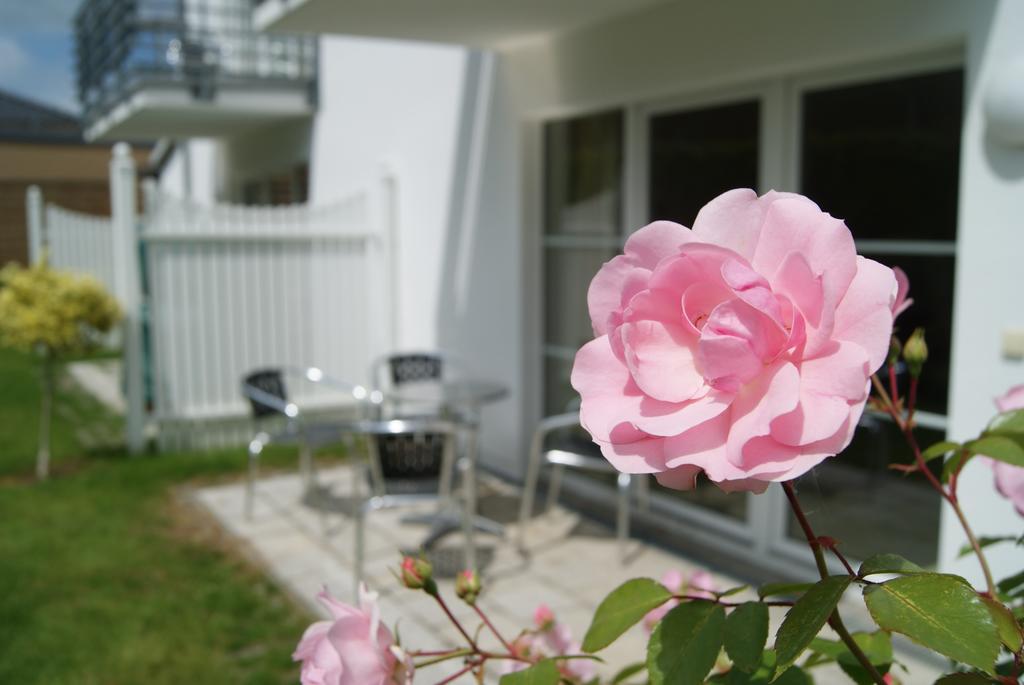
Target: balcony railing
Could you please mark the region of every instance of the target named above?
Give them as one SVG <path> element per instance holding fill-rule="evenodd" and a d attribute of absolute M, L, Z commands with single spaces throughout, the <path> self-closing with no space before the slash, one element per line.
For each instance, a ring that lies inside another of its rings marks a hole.
<path fill-rule="evenodd" d="M 253 29 L 251 0 L 85 0 L 75 19 L 78 91 L 87 127 L 140 89 L 153 87 L 185 90 L 196 101 L 215 101 L 220 93 L 243 89 L 305 89 L 310 102 L 315 98 L 317 47 L 315 37 L 258 33 Z"/>

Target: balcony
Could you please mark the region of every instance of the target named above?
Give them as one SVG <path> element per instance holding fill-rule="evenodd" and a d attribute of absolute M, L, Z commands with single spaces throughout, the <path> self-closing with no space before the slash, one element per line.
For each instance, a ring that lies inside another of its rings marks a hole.
<path fill-rule="evenodd" d="M 262 30 L 337 33 L 375 37 L 464 44 L 484 48 L 493 48 L 527 39 L 571 30 L 637 11 L 669 0 L 430 0 L 375 0 L 371 2 L 341 2 L 337 0 L 253 0 L 256 26 Z"/>
<path fill-rule="evenodd" d="M 240 131 L 282 121 L 311 116 L 316 104 L 317 45 L 315 37 L 257 33 L 253 27 L 251 0 L 85 0 L 75 19 L 78 90 L 83 109 L 86 139 L 92 140 L 226 136 Z"/>

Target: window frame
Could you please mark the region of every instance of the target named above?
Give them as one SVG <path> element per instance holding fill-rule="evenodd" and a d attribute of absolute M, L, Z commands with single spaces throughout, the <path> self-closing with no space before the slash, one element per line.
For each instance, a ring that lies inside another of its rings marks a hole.
<path fill-rule="evenodd" d="M 962 46 L 875 61 L 863 61 L 799 72 L 790 72 L 754 81 L 740 81 L 718 88 L 703 87 L 667 96 L 585 107 L 562 107 L 539 115 L 532 123 L 537 126 L 531 156 L 538 180 L 526 202 L 534 219 L 538 238 L 534 255 L 542 275 L 546 249 L 576 249 L 588 247 L 609 247 L 620 249 L 630 234 L 649 222 L 648 130 L 651 118 L 660 114 L 755 100 L 759 102 L 758 194 L 773 188 L 799 188 L 801 159 L 802 97 L 807 91 L 923 75 L 949 69 L 966 69 Z M 624 114 L 622 201 L 622 233 L 617 236 L 550 236 L 545 233 L 543 210 L 545 189 L 544 142 L 543 128 L 547 123 L 606 111 L 621 108 Z M 706 509 L 651 492 L 652 508 L 693 526 L 689 536 L 734 557 L 755 560 L 760 568 L 792 575 L 795 567 L 814 568 L 804 546 L 787 535 L 788 507 L 781 488 L 771 487 L 762 495 L 747 494 L 746 521 L 738 521 Z M 538 325 L 530 332 L 525 349 L 535 351 L 538 396 L 544 396 L 546 360 L 552 358 L 571 361 L 577 350 L 547 344 L 544 339 L 545 285 L 542 276 L 532 287 L 538 307 Z M 957 257 L 958 241 L 894 240 L 857 240 L 858 253 L 868 256 L 879 253 Z M 947 415 L 920 411 L 915 416 L 921 425 L 942 430 L 947 428 Z M 835 560 L 828 561 L 836 572 L 844 572 Z M 581 483 L 581 490 L 592 488 L 593 484 Z M 966 111 L 961 112 L 961 121 L 966 122 Z M 568 477 L 567 486 L 577 479 Z"/>

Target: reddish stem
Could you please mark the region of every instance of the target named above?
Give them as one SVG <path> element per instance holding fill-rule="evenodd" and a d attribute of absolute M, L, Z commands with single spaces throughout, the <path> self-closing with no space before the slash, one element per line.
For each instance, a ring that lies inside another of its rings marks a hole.
<path fill-rule="evenodd" d="M 460 677 L 473 670 L 478 665 L 479 662 L 471 661 L 468 665 L 458 671 L 445 679 L 438 682 L 437 685 L 446 685 L 453 682 Z M 479 664 L 482 665 L 482 660 Z"/>
<path fill-rule="evenodd" d="M 906 441 L 913 453 L 916 465 L 931 485 L 948 503 L 954 511 L 973 549 L 981 567 L 986 583 L 988 596 L 996 597 L 996 586 L 984 553 L 959 504 L 954 490 L 945 488 L 939 480 L 926 465 L 916 438 L 913 433 L 912 414 L 916 401 L 917 379 L 911 378 L 910 395 L 908 399 L 908 416 L 906 420 L 902 417 L 891 399 L 882 387 L 877 375 L 872 375 L 872 381 L 890 415 L 903 434 Z"/>
<path fill-rule="evenodd" d="M 484 623 L 501 643 L 509 653 L 512 656 L 514 656 L 514 651 L 510 644 L 504 638 L 477 604 L 474 603 L 472 606 Z"/>
<path fill-rule="evenodd" d="M 474 652 L 480 652 L 474 640 L 468 633 L 450 610 L 439 593 L 435 592 L 432 595 L 452 623 L 466 640 Z"/>

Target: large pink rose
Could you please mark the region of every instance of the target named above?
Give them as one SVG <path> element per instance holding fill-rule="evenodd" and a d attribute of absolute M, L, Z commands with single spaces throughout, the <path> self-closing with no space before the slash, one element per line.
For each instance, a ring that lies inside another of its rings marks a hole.
<path fill-rule="evenodd" d="M 381 623 L 375 593 L 369 593 L 363 585 L 360 589 L 360 608 L 353 607 L 336 600 L 324 589 L 317 597 L 332 615 L 332 620 L 316 622 L 306 630 L 293 655 L 293 659 L 302 662 L 301 685 L 404 685 L 412 682 L 413 667 L 411 659 L 407 658 L 395 644 L 391 631 Z"/>
<path fill-rule="evenodd" d="M 996 488 L 1001 494 L 1012 502 L 1019 515 L 1024 516 L 1024 468 L 999 461 L 990 459 L 989 461 L 994 471 Z M 997 409 L 1001 412 L 1007 412 L 1024 408 L 1024 385 L 1019 385 L 1012 388 L 1004 395 L 996 400 Z"/>
<path fill-rule="evenodd" d="M 848 446 L 868 395 L 870 375 L 884 362 L 889 345 L 898 285 L 891 269 L 857 254 L 848 228 L 803 196 L 770 192 L 760 198 L 751 190 L 732 190 L 711 201 L 699 212 L 692 230 L 668 221 L 653 222 L 630 237 L 623 253 L 604 265 L 591 283 L 587 301 L 596 337 L 576 354 L 571 382 L 582 398 L 581 421 L 612 465 L 627 473 L 654 473 L 663 486 L 689 490 L 701 470 L 723 489 L 763 491 L 769 482 L 793 479 Z"/>

